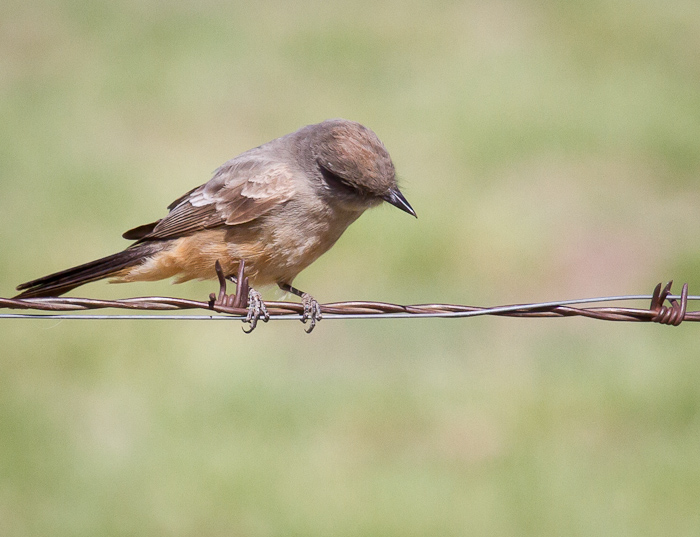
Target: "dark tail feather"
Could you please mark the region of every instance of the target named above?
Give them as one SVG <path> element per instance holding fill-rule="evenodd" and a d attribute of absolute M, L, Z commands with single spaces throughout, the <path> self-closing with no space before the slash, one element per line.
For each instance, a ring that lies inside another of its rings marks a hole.
<path fill-rule="evenodd" d="M 81 285 L 111 276 L 125 268 L 139 264 L 143 259 L 159 251 L 158 245 L 145 243 L 97 260 L 36 279 L 19 285 L 16 289 L 22 292 L 14 298 L 23 298 L 59 296 Z"/>

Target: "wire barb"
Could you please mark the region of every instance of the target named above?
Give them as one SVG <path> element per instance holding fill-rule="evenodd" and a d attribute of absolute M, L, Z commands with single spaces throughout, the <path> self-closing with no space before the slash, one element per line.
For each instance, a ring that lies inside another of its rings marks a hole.
<path fill-rule="evenodd" d="M 658 323 L 667 325 L 678 326 L 685 318 L 687 310 L 688 294 L 688 285 L 686 282 L 682 288 L 680 304 L 674 297 L 669 299 L 670 291 L 673 282 L 671 279 L 661 291 L 661 282 L 657 285 L 652 296 L 652 300 L 650 306 L 650 310 L 657 313 L 651 320 Z M 662 305 L 668 298 L 670 307 Z"/>
<path fill-rule="evenodd" d="M 220 263 L 217 259 L 215 263 L 215 270 L 220 286 L 218 297 L 212 292 L 209 296 L 209 308 L 220 312 L 222 307 L 234 309 L 247 309 L 247 314 L 244 321 L 249 324 L 249 329 L 242 328 L 245 333 L 250 333 L 257 327 L 257 323 L 261 318 L 264 322 L 268 322 L 270 318 L 268 311 L 259 292 L 249 286 L 249 278 L 244 276 L 244 270 L 245 264 L 244 260 L 240 260 L 237 275 L 227 277 L 236 283 L 236 290 L 234 295 L 227 295 L 227 278 L 224 273 Z"/>

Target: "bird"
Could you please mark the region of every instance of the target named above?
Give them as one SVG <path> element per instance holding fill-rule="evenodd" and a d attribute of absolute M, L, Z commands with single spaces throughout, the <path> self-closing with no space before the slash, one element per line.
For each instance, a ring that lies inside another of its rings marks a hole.
<path fill-rule="evenodd" d="M 237 275 L 245 275 L 251 285 L 247 302 L 252 330 L 260 317 L 269 318 L 257 287 L 275 285 L 302 298 L 304 305 L 303 321 L 311 319 L 311 329 L 321 317 L 320 307 L 312 296 L 291 286 L 295 277 L 334 245 L 345 230 L 366 210 L 386 202 L 415 217 L 416 213 L 398 187 L 395 168 L 387 149 L 374 132 L 360 123 L 343 119 L 331 119 L 309 125 L 240 154 L 219 167 L 209 181 L 189 191 L 171 203 L 164 218 L 126 231 L 122 236 L 135 242 L 121 252 L 20 284 L 17 299 L 58 296 L 84 284 L 107 278 L 116 283 L 173 279 L 173 283 L 216 278 L 217 272 L 235 281 Z"/>

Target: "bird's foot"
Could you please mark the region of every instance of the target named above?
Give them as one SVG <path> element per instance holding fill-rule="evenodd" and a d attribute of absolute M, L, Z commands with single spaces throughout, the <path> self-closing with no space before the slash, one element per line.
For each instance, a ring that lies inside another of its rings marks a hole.
<path fill-rule="evenodd" d="M 305 329 L 306 333 L 311 333 L 315 327 L 317 322 L 321 320 L 322 316 L 320 304 L 310 295 L 307 293 L 303 293 L 301 297 L 303 306 L 302 323 L 306 324 L 307 321 L 311 321 L 308 329 Z"/>
<path fill-rule="evenodd" d="M 248 313 L 245 320 L 250 326 L 249 330 L 243 329 L 244 333 L 250 333 L 256 328 L 257 322 L 261 319 L 265 322 L 269 321 L 270 317 L 269 313 L 265 305 L 259 292 L 250 287 L 248 295 Z"/>
<path fill-rule="evenodd" d="M 302 299 L 303 310 L 301 322 L 305 324 L 310 320 L 311 322 L 309 328 L 304 330 L 308 333 L 311 333 L 315 327 L 318 321 L 322 320 L 322 313 L 320 304 L 309 294 L 299 290 L 287 283 L 278 283 L 278 286 L 284 291 L 294 294 Z"/>

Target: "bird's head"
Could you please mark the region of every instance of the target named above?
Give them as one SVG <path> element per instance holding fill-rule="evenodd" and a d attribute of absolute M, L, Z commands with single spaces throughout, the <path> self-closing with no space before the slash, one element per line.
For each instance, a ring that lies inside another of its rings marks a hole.
<path fill-rule="evenodd" d="M 321 180 L 321 188 L 330 196 L 343 205 L 356 210 L 363 210 L 385 201 L 416 217 L 415 212 L 398 188 L 394 165 L 385 147 L 373 131 L 356 122 L 340 119 L 333 119 L 307 127 L 307 132 L 312 161 Z"/>

